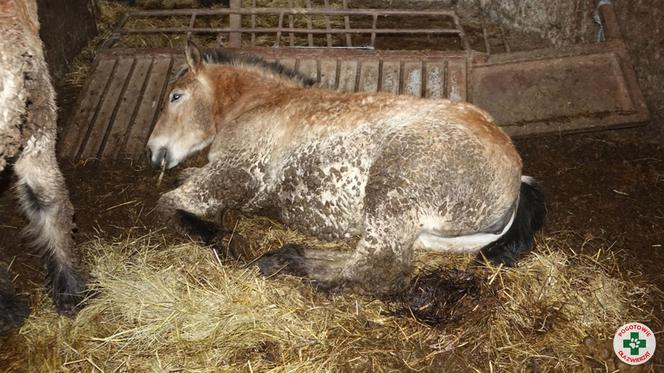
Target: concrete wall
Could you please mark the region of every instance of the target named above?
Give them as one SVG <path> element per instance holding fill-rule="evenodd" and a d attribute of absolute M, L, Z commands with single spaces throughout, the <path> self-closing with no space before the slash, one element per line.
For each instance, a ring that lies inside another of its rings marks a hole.
<path fill-rule="evenodd" d="M 483 16 L 503 25 L 507 29 L 536 33 L 551 41 L 553 45 L 562 45 L 590 41 L 593 37 L 595 28 L 592 18 L 592 13 L 596 0 L 349 0 L 349 6 L 353 8 L 393 8 L 410 9 L 455 8 L 461 16 L 467 19 L 478 19 Z"/>
<path fill-rule="evenodd" d="M 534 32 L 549 40 L 557 46 L 591 41 L 594 35 L 595 27 L 592 16 L 595 0 L 562 0 L 558 1 L 536 0 L 459 0 L 458 7 L 460 13 L 481 11 L 487 17 L 503 25 L 506 29 L 510 29 L 528 32 Z"/>
<path fill-rule="evenodd" d="M 74 58 L 80 51 L 97 33 L 93 9 L 92 0 L 38 0 L 38 12 L 41 25 L 40 34 L 45 46 L 46 58 L 53 79 L 57 81 L 68 71 Z"/>

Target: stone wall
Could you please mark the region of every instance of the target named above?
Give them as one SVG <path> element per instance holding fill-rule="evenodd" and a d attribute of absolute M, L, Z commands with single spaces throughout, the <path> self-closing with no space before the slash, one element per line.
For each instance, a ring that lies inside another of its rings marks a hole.
<path fill-rule="evenodd" d="M 534 32 L 551 41 L 556 46 L 592 41 L 595 31 L 595 27 L 592 16 L 595 0 L 561 0 L 557 1 L 535 0 L 460 0 L 457 6 L 460 13 L 481 12 L 487 17 L 509 29 L 527 32 Z"/>

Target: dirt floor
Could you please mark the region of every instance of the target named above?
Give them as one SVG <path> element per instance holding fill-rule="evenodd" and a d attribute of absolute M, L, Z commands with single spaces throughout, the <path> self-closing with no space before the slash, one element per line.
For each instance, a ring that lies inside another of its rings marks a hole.
<path fill-rule="evenodd" d="M 543 236 L 564 240 L 569 247 L 580 247 L 584 252 L 593 253 L 600 248 L 608 248 L 618 253 L 627 276 L 643 274 L 645 281 L 664 288 L 664 274 L 661 269 L 664 255 L 664 145 L 643 140 L 653 128 L 648 127 L 633 130 L 554 137 L 546 137 L 516 140 L 517 145 L 523 156 L 527 174 L 535 176 L 545 184 L 550 200 L 548 218 Z M 130 236 L 135 237 L 151 229 L 152 209 L 159 195 L 174 184 L 174 173 L 167 175 L 161 185 L 157 187 L 157 173 L 141 164 L 97 165 L 89 164 L 76 167 L 63 165 L 73 203 L 76 207 L 77 241 L 82 242 L 100 237 L 114 240 Z M 31 294 L 43 284 L 43 274 L 38 259 L 31 255 L 21 255 L 27 251 L 17 231 L 25 222 L 16 212 L 13 196 L 6 190 L 0 199 L 1 222 L 0 247 L 12 262 L 12 273 L 17 277 L 15 281 L 22 291 Z M 651 327 L 661 332 L 664 315 L 664 299 L 652 299 L 658 320 L 651 320 Z M 656 364 L 664 363 L 662 349 L 658 349 Z M 183 239 L 166 234 L 166 239 L 177 241 Z"/>

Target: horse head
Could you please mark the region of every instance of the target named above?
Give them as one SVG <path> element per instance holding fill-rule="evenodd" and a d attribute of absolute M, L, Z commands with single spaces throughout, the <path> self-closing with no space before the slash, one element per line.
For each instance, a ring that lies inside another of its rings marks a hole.
<path fill-rule="evenodd" d="M 164 164 L 168 169 L 176 166 L 190 155 L 207 147 L 213 140 L 216 133 L 214 110 L 215 103 L 213 86 L 207 66 L 198 47 L 193 42 L 188 42 L 186 49 L 186 63 L 175 77 L 175 81 L 172 89 L 168 95 L 168 101 L 162 110 L 147 144 L 146 155 L 153 167 L 160 167 Z"/>

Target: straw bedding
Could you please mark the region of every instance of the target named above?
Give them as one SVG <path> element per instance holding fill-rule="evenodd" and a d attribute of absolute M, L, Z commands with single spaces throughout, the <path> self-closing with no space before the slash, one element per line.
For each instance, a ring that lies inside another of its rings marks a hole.
<path fill-rule="evenodd" d="M 663 296 L 656 288 L 640 282 L 638 277 L 624 277 L 615 256 L 599 248 L 593 256 L 576 254 L 560 237 L 539 238 L 538 249 L 514 269 L 468 267 L 471 257 L 420 255 L 412 286 L 402 294 L 383 299 L 349 293 L 324 294 L 294 276 L 261 277 L 251 265 L 250 258 L 289 241 L 329 249 L 347 249 L 347 243 L 321 243 L 264 218 L 239 217 L 231 241 L 239 240 L 245 260 L 224 259 L 224 246 L 229 237 L 219 242 L 217 251 L 191 243 L 177 243 L 157 233 L 109 242 L 98 238 L 82 246 L 98 293 L 74 320 L 55 315 L 45 294 L 38 295 L 33 313 L 17 335 L 6 341 L 7 345 L 0 357 L 9 369 L 33 371 L 313 371 L 414 369 L 541 370 L 573 371 L 615 365 L 602 345 L 624 321 L 645 320 L 652 324 L 650 299 Z"/>

